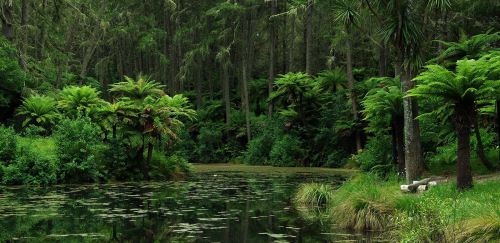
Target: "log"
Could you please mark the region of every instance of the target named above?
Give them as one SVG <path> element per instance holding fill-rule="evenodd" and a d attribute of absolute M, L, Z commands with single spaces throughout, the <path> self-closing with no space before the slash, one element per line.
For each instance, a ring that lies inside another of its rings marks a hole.
<path fill-rule="evenodd" d="M 436 181 L 439 178 L 435 177 L 431 177 L 418 181 L 413 181 L 413 183 L 409 185 L 401 185 L 400 187 L 401 191 L 408 192 L 415 192 L 419 191 L 419 192 L 427 190 L 429 187 L 430 186 L 434 186 L 437 184 Z"/>

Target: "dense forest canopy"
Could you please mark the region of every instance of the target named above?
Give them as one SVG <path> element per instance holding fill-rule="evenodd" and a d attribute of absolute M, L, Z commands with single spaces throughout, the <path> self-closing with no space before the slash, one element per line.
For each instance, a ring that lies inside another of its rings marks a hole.
<path fill-rule="evenodd" d="M 458 161 L 460 187 L 470 187 L 470 150 L 474 151 L 488 170 L 496 166 L 490 155 L 498 144 L 498 57 L 500 4 L 493 0 L 248 0 L 214 0 L 200 1 L 178 0 L 125 1 L 59 0 L 1 0 L 1 35 L 0 44 L 0 122 L 15 126 L 17 132 L 56 139 L 59 159 L 76 156 L 82 157 L 83 171 L 94 171 L 86 181 L 104 177 L 126 178 L 126 171 L 116 172 L 125 164 L 142 172 L 143 178 L 150 178 L 149 166 L 157 155 L 194 162 L 225 162 L 232 161 L 279 166 L 322 166 L 337 167 L 353 164 L 363 169 L 384 174 L 394 170 L 405 174 L 409 181 L 419 178 L 423 171 Z M 80 131 L 109 149 L 97 153 L 110 160 L 106 173 L 89 161 L 85 154 L 64 155 L 64 139 L 72 136 L 66 132 L 88 123 L 96 124 Z M 458 158 L 454 157 L 458 144 Z M 471 149 L 469 142 L 473 130 Z"/>

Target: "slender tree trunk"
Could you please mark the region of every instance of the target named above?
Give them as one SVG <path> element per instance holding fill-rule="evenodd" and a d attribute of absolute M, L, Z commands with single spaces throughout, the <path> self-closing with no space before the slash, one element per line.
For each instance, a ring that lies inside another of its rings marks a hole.
<path fill-rule="evenodd" d="M 22 40 L 21 47 L 21 54 L 20 56 L 22 68 L 26 71 L 27 69 L 27 60 L 26 62 L 27 56 L 28 36 L 28 27 L 27 29 L 29 18 L 29 6 L 30 0 L 22 0 L 21 7 L 21 37 L 22 35 L 21 42 Z"/>
<path fill-rule="evenodd" d="M 295 35 L 296 29 L 295 31 L 296 23 L 295 16 L 292 16 L 291 23 L 291 30 L 289 44 L 289 49 L 288 53 L 289 57 L 289 62 L 288 66 L 289 72 L 293 72 L 295 70 L 294 61 Z"/>
<path fill-rule="evenodd" d="M 314 1 L 313 0 L 309 0 L 307 1 L 306 14 L 306 18 L 305 22 L 306 26 L 306 36 L 305 40 L 306 46 L 305 45 L 306 57 L 306 73 L 311 74 L 312 74 L 312 40 L 313 40 L 312 36 L 313 32 L 312 27 L 313 5 Z"/>
<path fill-rule="evenodd" d="M 242 75 L 243 95 L 243 105 L 245 114 L 246 130 L 247 137 L 247 141 L 250 142 L 251 138 L 250 116 L 249 100 L 247 74 L 247 68 L 246 57 L 244 57 L 242 61 Z"/>
<path fill-rule="evenodd" d="M 470 163 L 470 140 L 471 126 L 468 122 L 464 121 L 465 124 L 457 125 L 458 146 L 457 155 L 458 156 L 457 163 L 457 187 L 461 190 L 467 189 L 472 187 L 472 175 Z"/>
<path fill-rule="evenodd" d="M 12 17 L 13 11 L 13 3 L 10 1 L 3 1 L 2 12 L 0 16 L 0 18 L 2 25 L 2 33 L 6 39 L 11 40 L 14 38 L 13 25 L 12 20 L 13 22 L 13 15 Z"/>
<path fill-rule="evenodd" d="M 418 120 L 416 118 L 418 115 L 418 105 L 415 98 L 405 97 L 403 101 L 404 113 L 404 138 L 405 154 L 406 174 L 407 184 L 417 179 L 421 174 L 423 170 L 423 164 L 420 140 L 420 129 Z M 402 68 L 401 79 L 404 94 L 414 87 L 411 71 L 406 68 Z"/>
<path fill-rule="evenodd" d="M 229 76 L 229 72 L 228 68 L 226 64 L 222 63 L 223 83 L 223 96 L 225 107 L 225 114 L 226 124 L 229 126 L 231 123 L 230 112 L 231 108 L 230 101 L 230 88 L 229 81 L 230 83 Z"/>
<path fill-rule="evenodd" d="M 198 66 L 198 70 L 196 74 L 195 86 L 196 92 L 196 108 L 199 109 L 201 108 L 202 104 L 202 81 L 203 65 L 201 61 L 199 62 L 197 66 Z"/>
<path fill-rule="evenodd" d="M 480 160 L 487 169 L 491 171 L 494 170 L 494 166 L 493 165 L 488 159 L 486 156 L 483 143 L 482 144 L 482 140 L 480 132 L 478 119 L 477 116 L 474 120 L 474 130 L 477 142 L 477 150 L 476 152 Z"/>
<path fill-rule="evenodd" d="M 378 73 L 380 77 L 388 76 L 387 70 L 388 64 L 388 55 L 387 46 L 385 43 L 381 43 L 381 46 L 377 49 L 379 49 L 379 68 Z"/>
<path fill-rule="evenodd" d="M 400 173 L 404 173 L 405 169 L 405 159 L 404 138 L 404 128 L 403 124 L 404 122 L 403 117 L 399 116 L 397 116 L 393 118 L 393 124 L 392 126 L 394 130 L 394 139 L 394 143 L 393 145 L 396 152 L 395 155 L 396 155 L 395 159 L 397 164 L 398 164 L 398 170 Z"/>
<path fill-rule="evenodd" d="M 353 67 L 352 58 L 352 48 L 350 39 L 350 35 L 346 39 L 346 59 L 348 82 L 348 87 L 350 91 L 351 106 L 354 122 L 358 122 L 359 119 L 357 101 L 357 96 L 355 92 L 354 85 Z M 360 151 L 362 149 L 361 138 L 360 132 L 356 129 L 355 128 L 355 133 L 356 151 Z M 348 35 L 350 34 L 349 27 L 347 27 L 348 29 Z"/>
<path fill-rule="evenodd" d="M 284 16 L 283 15 L 282 20 L 283 20 L 281 28 L 282 30 L 282 37 L 281 41 L 282 47 L 282 72 L 280 73 L 287 73 L 289 68 L 288 66 L 287 57 L 287 28 L 288 22 L 286 17 Z M 287 7 L 287 1 L 282 1 L 283 3 L 283 10 L 280 12 L 282 12 L 286 11 Z"/>
<path fill-rule="evenodd" d="M 268 90 L 268 97 L 271 97 L 271 95 L 273 91 L 273 84 L 275 77 L 276 55 L 277 36 L 276 35 L 275 21 L 271 18 L 277 14 L 277 0 L 271 0 L 271 7 L 270 30 L 270 44 L 269 53 L 270 51 L 269 57 L 270 55 L 269 62 L 269 67 Z M 269 101 L 268 106 L 268 116 L 271 117 L 273 112 L 273 103 Z"/>

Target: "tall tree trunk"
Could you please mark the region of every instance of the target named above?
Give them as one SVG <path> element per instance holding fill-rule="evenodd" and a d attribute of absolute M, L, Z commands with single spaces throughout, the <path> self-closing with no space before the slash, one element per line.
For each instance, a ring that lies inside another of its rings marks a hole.
<path fill-rule="evenodd" d="M 2 33 L 6 39 L 11 40 L 14 38 L 13 25 L 13 2 L 11 1 L 3 1 L 2 12 L 0 16 L 0 19 L 2 23 Z"/>
<path fill-rule="evenodd" d="M 230 112 L 231 108 L 230 101 L 230 87 L 229 72 L 228 67 L 226 64 L 222 63 L 222 67 L 223 85 L 223 96 L 225 107 L 225 114 L 226 124 L 229 126 L 231 123 Z"/>
<path fill-rule="evenodd" d="M 250 116 L 250 110 L 249 105 L 250 107 L 249 100 L 247 74 L 247 70 L 246 55 L 243 55 L 242 66 L 242 75 L 243 95 L 243 106 L 245 114 L 246 130 L 247 137 L 247 141 L 250 142 L 251 138 Z"/>
<path fill-rule="evenodd" d="M 294 17 L 292 14 L 291 19 L 291 30 L 289 44 L 289 49 L 288 53 L 289 57 L 288 63 L 289 62 L 288 66 L 289 72 L 294 72 L 295 68 L 294 60 L 295 42 L 295 35 L 296 29 L 295 31 L 296 25 L 295 15 Z"/>
<path fill-rule="evenodd" d="M 404 139 L 404 121 L 403 117 L 397 116 L 393 119 L 393 124 L 395 140 L 396 158 L 396 159 L 398 166 L 398 170 L 400 173 L 404 173 L 405 169 L 405 160 Z"/>
<path fill-rule="evenodd" d="M 27 29 L 29 18 L 29 6 L 30 0 L 22 0 L 21 9 L 21 37 L 22 35 L 21 42 L 21 48 L 20 46 L 21 56 L 20 54 L 21 64 L 22 68 L 26 71 L 28 67 L 27 66 L 27 60 L 26 62 L 27 57 L 28 37 L 28 27 Z"/>
<path fill-rule="evenodd" d="M 306 55 L 306 73 L 311 74 L 312 74 L 312 44 L 313 39 L 312 36 L 313 33 L 312 26 L 313 6 L 314 0 L 307 0 L 306 14 L 306 18 L 305 22 L 306 26 L 305 45 L 306 43 L 305 49 Z"/>
<path fill-rule="evenodd" d="M 456 130 L 458 138 L 457 161 L 457 185 L 458 189 L 462 190 L 467 189 L 472 187 L 472 175 L 470 163 L 470 141 L 471 125 L 467 118 L 468 114 L 457 114 L 462 117 L 457 118 Z"/>
<path fill-rule="evenodd" d="M 282 53 L 282 72 L 280 73 L 287 73 L 289 68 L 288 66 L 287 57 L 287 28 L 288 22 L 286 16 L 281 16 L 282 20 L 283 20 L 281 28 L 282 30 L 282 36 L 281 40 L 282 50 L 281 55 Z M 287 8 L 287 1 L 282 1 L 283 3 L 282 9 L 284 9 L 280 12 L 285 12 Z"/>
<path fill-rule="evenodd" d="M 486 156 L 484 149 L 484 145 L 483 145 L 481 136 L 479 126 L 478 118 L 476 117 L 474 120 L 474 130 L 477 142 L 477 148 L 476 152 L 480 160 L 487 169 L 491 171 L 494 170 L 494 166 L 493 165 L 488 159 Z"/>
<path fill-rule="evenodd" d="M 378 73 L 380 77 L 388 76 L 388 69 L 387 71 L 388 63 L 388 53 L 387 46 L 385 43 L 381 43 L 380 47 L 378 47 L 379 55 L 379 68 Z"/>
<path fill-rule="evenodd" d="M 354 122 L 358 122 L 359 118 L 357 100 L 357 96 L 354 87 L 353 65 L 352 60 L 352 49 L 350 37 L 349 35 L 346 39 L 346 65 L 348 80 L 348 87 L 350 92 L 351 106 Z M 355 133 L 356 151 L 360 151 L 362 148 L 361 140 L 361 136 L 359 130 L 357 129 L 356 128 Z M 350 36 L 350 32 L 349 28 L 351 27 L 347 27 L 348 33 Z"/>
<path fill-rule="evenodd" d="M 410 183 L 420 177 L 423 170 L 423 164 L 420 140 L 420 128 L 418 120 L 416 118 L 418 115 L 418 105 L 416 99 L 409 97 L 405 97 L 403 101 L 404 113 L 404 139 L 405 153 L 406 175 L 407 183 Z M 401 79 L 404 94 L 414 87 L 411 71 L 407 68 L 402 68 Z"/>
<path fill-rule="evenodd" d="M 202 83 L 203 65 L 201 59 L 197 65 L 198 69 L 196 73 L 195 87 L 196 91 L 196 108 L 199 109 L 201 108 L 202 104 Z"/>
<path fill-rule="evenodd" d="M 275 20 L 274 22 L 273 16 L 277 14 L 277 0 L 271 0 L 271 15 L 269 19 L 270 19 L 270 35 L 269 62 L 269 66 L 268 89 L 268 97 L 271 97 L 271 95 L 273 91 L 273 84 L 275 77 L 276 55 L 277 36 L 276 35 Z M 270 101 L 268 104 L 268 116 L 271 117 L 273 112 L 273 103 Z"/>

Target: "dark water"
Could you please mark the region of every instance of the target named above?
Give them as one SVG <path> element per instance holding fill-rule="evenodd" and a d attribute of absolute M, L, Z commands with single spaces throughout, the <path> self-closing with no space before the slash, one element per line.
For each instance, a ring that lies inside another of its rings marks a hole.
<path fill-rule="evenodd" d="M 275 242 L 332 242 L 342 240 L 363 240 L 363 236 L 349 234 L 302 219 L 290 201 L 299 184 L 306 182 L 324 182 L 337 185 L 344 181 L 342 177 L 334 176 L 299 174 L 292 175 L 272 174 L 227 173 L 198 173 L 188 181 L 116 184 L 54 187 L 49 189 L 0 188 L 0 241 L 41 242 Z"/>

